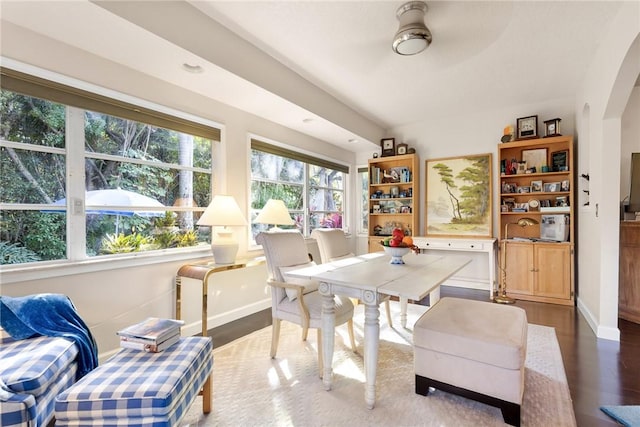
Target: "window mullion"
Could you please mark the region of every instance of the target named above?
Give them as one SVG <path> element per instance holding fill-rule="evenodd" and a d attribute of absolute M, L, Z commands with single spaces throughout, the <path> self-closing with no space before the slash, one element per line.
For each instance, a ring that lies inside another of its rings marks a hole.
<path fill-rule="evenodd" d="M 67 107 L 66 116 L 66 127 L 65 144 L 67 152 L 66 164 L 67 168 L 66 176 L 67 206 L 67 257 L 71 260 L 76 261 L 86 259 L 86 222 L 84 205 L 85 201 L 85 161 L 84 154 L 85 142 L 84 121 L 85 111 L 75 107 Z"/>

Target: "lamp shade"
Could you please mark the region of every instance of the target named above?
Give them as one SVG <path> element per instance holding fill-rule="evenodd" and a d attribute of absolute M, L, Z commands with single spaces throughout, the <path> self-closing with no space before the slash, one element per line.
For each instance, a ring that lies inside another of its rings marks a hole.
<path fill-rule="evenodd" d="M 291 218 L 286 206 L 282 200 L 273 199 L 269 199 L 263 208 L 253 222 L 259 224 L 284 225 L 292 225 L 296 222 Z"/>
<path fill-rule="evenodd" d="M 232 196 L 226 195 L 216 195 L 203 214 L 197 222 L 198 225 L 209 226 L 243 226 L 247 224 L 246 220 L 235 200 Z"/>
<path fill-rule="evenodd" d="M 247 223 L 245 218 L 235 200 L 232 196 L 224 195 L 216 195 L 203 214 L 197 222 L 198 225 L 215 227 L 220 226 L 225 228 L 216 230 L 215 236 L 212 229 L 212 238 L 211 245 L 215 263 L 218 264 L 234 264 L 238 250 L 238 242 L 234 237 L 231 230 L 226 228 L 228 226 L 245 226 Z"/>

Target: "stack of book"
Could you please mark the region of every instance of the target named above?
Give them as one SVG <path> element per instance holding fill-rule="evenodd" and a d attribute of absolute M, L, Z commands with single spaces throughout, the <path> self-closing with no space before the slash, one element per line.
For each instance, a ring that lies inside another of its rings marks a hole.
<path fill-rule="evenodd" d="M 120 337 L 120 347 L 141 350 L 148 352 L 160 352 L 177 343 L 180 337 L 180 327 L 185 323 L 181 320 L 157 318 L 152 317 L 117 332 Z"/>

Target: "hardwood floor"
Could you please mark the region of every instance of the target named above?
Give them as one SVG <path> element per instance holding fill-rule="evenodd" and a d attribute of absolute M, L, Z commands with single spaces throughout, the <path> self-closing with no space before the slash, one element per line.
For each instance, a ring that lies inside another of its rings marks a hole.
<path fill-rule="evenodd" d="M 589 427 L 593 426 L 614 427 L 619 425 L 598 408 L 603 405 L 621 405 L 640 404 L 640 325 L 620 319 L 621 339 L 619 343 L 607 340 L 597 339 L 586 321 L 575 307 L 571 307 L 524 301 L 517 301 L 516 305 L 526 310 L 528 322 L 548 326 L 555 327 L 573 402 L 578 427 Z M 271 313 L 269 309 L 209 331 L 215 346 L 221 346 L 237 338 L 271 324 Z M 440 295 L 488 301 L 488 292 L 443 286 Z M 420 303 L 429 303 L 427 299 Z"/>

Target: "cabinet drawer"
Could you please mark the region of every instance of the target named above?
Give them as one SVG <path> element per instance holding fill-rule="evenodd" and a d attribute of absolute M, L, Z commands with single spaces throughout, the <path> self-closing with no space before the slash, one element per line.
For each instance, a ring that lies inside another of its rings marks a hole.
<path fill-rule="evenodd" d="M 414 244 L 421 249 L 448 250 L 475 251 L 486 251 L 492 246 L 485 246 L 491 243 L 472 241 L 438 240 L 414 238 Z"/>

